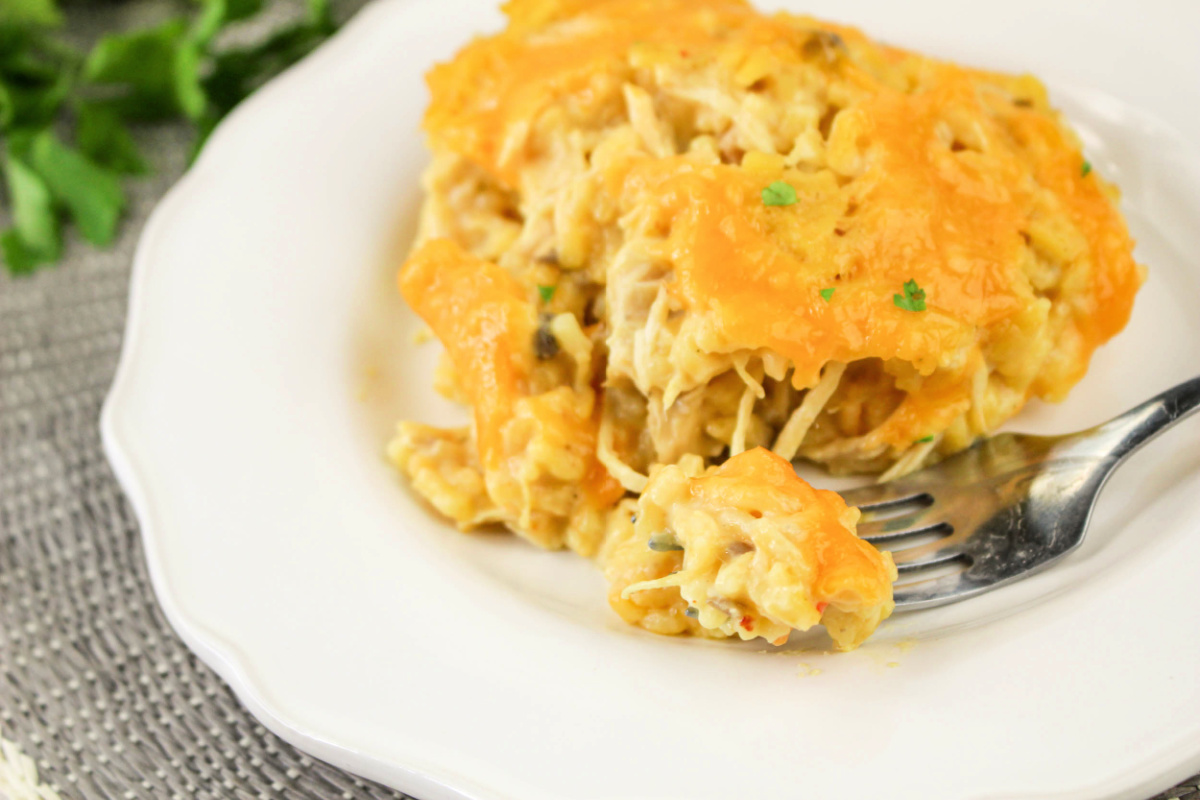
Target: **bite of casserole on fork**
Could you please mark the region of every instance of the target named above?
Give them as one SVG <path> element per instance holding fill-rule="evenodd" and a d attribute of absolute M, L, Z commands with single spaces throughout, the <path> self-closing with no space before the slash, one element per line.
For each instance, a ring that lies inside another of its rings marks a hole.
<path fill-rule="evenodd" d="M 781 645 L 793 629 L 802 631 L 823 623 L 838 649 L 850 650 L 862 643 L 893 610 L 892 584 L 898 575 L 889 553 L 877 550 L 854 533 L 859 513 L 834 492 L 814 489 L 797 475 L 789 462 L 761 447 L 732 457 L 722 465 L 705 469 L 701 458 L 687 455 L 677 464 L 656 468 L 631 517 L 608 541 L 604 556 L 612 606 L 625 620 L 661 633 L 692 632 L 713 636 L 759 637 Z"/>

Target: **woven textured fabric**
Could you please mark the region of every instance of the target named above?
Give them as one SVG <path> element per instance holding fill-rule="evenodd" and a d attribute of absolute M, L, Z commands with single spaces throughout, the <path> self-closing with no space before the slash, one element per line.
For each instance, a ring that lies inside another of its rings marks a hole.
<path fill-rule="evenodd" d="M 146 150 L 159 171 L 155 178 L 133 184 L 132 208 L 121 239 L 111 250 L 97 251 L 73 242 L 63 264 L 19 280 L 0 273 L 0 733 L 33 761 L 43 782 L 65 800 L 284 798 L 306 800 L 405 797 L 307 757 L 269 733 L 242 708 L 231 691 L 173 633 L 155 602 L 147 574 L 137 523 L 102 453 L 97 424 L 100 407 L 116 366 L 123 331 L 131 254 L 149 209 L 182 171 L 189 140 L 181 128 L 161 128 L 147 133 Z M 101 28 L 123 26 L 116 9 L 97 12 L 88 24 Z M 1158 798 L 1200 799 L 1196 778 Z"/>
<path fill-rule="evenodd" d="M 404 797 L 304 756 L 263 728 L 242 708 L 230 690 L 176 638 L 157 605 L 150 586 L 136 521 L 102 453 L 98 430 L 98 412 L 116 367 L 124 322 L 131 254 L 142 223 L 157 198 L 182 170 L 189 141 L 184 130 L 169 128 L 152 132 L 149 149 L 160 175 L 135 187 L 132 212 L 120 243 L 102 253 L 75 243 L 63 264 L 23 279 L 0 278 L 0 733 L 33 760 L 43 782 L 66 798 L 365 798 Z"/>
<path fill-rule="evenodd" d="M 191 137 L 183 128 L 163 127 L 144 132 L 143 147 L 157 174 L 148 180 L 131 182 L 131 208 L 119 242 L 103 252 L 72 241 L 63 264 L 17 280 L 0 271 L 0 735 L 33 761 L 42 783 L 65 800 L 211 800 L 231 798 L 404 798 L 400 794 L 309 758 L 268 732 L 241 706 L 229 688 L 189 651 L 173 632 L 158 607 L 150 585 L 136 521 L 102 453 L 98 429 L 99 409 L 115 372 L 124 324 L 131 259 L 138 235 L 152 206 L 184 170 Z M 149 22 L 174 8 L 168 3 L 146 2 L 71 8 L 72 33 L 85 42 L 103 31 Z M 267 27 L 296 12 L 301 3 L 276 3 L 259 23 Z M 344 15 L 361 3 L 352 0 L 338 4 Z M 12 746 L 0 758 L 13 769 Z M 0 200 L 0 228 L 9 224 Z"/>

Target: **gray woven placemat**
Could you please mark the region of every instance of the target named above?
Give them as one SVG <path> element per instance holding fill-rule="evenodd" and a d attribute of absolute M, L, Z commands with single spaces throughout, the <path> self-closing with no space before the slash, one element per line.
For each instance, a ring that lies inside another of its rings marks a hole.
<path fill-rule="evenodd" d="M 0 273 L 0 734 L 33 761 L 43 783 L 65 800 L 280 798 L 404 798 L 399 794 L 307 757 L 265 730 L 239 703 L 229 688 L 188 650 L 163 617 L 150 587 L 136 520 L 103 455 L 98 430 L 98 414 L 116 367 L 123 332 L 131 257 L 145 219 L 160 196 L 183 172 L 190 139 L 183 128 L 163 127 L 143 132 L 143 148 L 158 172 L 152 179 L 132 183 L 131 211 L 118 244 L 101 252 L 73 242 L 62 265 L 19 280 Z M 70 16 L 79 39 L 150 20 L 172 8 L 168 2 L 72 8 Z M 300 5 L 293 1 L 271 9 L 262 25 L 276 24 Z M 362 1 L 346 0 L 339 5 L 343 15 Z"/>
<path fill-rule="evenodd" d="M 142 224 L 156 201 L 182 171 L 188 141 L 183 130 L 167 127 L 149 132 L 145 144 L 159 171 L 155 178 L 135 185 L 130 219 L 117 246 L 103 253 L 73 243 L 64 264 L 18 281 L 0 273 L 0 733 L 32 759 L 44 783 L 66 800 L 197 798 L 402 798 L 399 794 L 308 758 L 265 730 L 242 708 L 230 690 L 172 632 L 155 601 L 147 575 L 137 523 L 103 456 L 97 426 L 99 411 L 116 366 L 124 323 L 130 262 Z M 1197 777 L 1158 797 L 1200 799 Z M 117 10 L 105 10 L 85 22 L 99 28 L 113 25 Z"/>

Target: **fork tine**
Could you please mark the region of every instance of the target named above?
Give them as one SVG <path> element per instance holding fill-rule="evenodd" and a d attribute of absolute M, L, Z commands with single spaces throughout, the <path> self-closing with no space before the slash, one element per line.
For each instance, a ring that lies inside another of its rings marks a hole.
<path fill-rule="evenodd" d="M 860 537 L 867 538 L 918 528 L 929 527 L 939 522 L 945 511 L 935 498 L 926 494 L 917 501 L 909 501 L 859 508 L 862 512 L 857 528 Z M 897 513 L 893 513 L 898 509 L 914 505 L 919 503 L 915 508 Z"/>
<path fill-rule="evenodd" d="M 966 596 L 971 596 L 990 588 L 988 583 L 970 579 L 966 572 L 962 572 L 933 579 L 905 584 L 895 588 L 893 597 L 897 611 L 908 611 L 939 606 L 953 601 L 959 592 Z"/>
<path fill-rule="evenodd" d="M 908 572 L 933 567 L 963 557 L 966 552 L 964 539 L 953 537 L 948 537 L 927 544 L 900 550 L 892 551 L 893 559 L 899 572 Z"/>
<path fill-rule="evenodd" d="M 925 489 L 907 485 L 903 482 L 876 484 L 839 492 L 848 504 L 859 508 L 864 511 L 871 510 L 879 510 L 885 507 L 910 503 L 931 503 L 933 498 Z"/>
<path fill-rule="evenodd" d="M 879 547 L 898 540 L 910 538 L 920 535 L 939 534 L 948 535 L 953 532 L 953 527 L 943 521 L 928 521 L 916 526 L 904 525 L 893 528 L 887 527 L 902 517 L 888 520 L 859 524 L 858 529 L 859 537 Z"/>

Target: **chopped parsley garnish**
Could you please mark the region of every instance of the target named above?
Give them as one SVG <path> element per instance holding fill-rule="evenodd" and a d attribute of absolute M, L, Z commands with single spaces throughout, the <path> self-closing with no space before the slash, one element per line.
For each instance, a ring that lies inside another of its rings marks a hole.
<path fill-rule="evenodd" d="M 822 299 L 828 304 L 831 300 L 831 299 L 835 292 L 836 287 L 828 287 L 830 288 L 821 289 L 819 293 Z"/>
<path fill-rule="evenodd" d="M 926 307 L 925 301 L 926 297 L 925 291 L 919 287 L 915 280 L 909 279 L 903 286 L 904 292 L 903 296 L 899 294 L 894 294 L 893 299 L 895 306 L 902 309 L 915 312 L 925 311 Z"/>
<path fill-rule="evenodd" d="M 921 444 L 922 443 L 928 443 L 933 441 L 934 439 L 933 435 L 927 435 L 927 436 L 917 439 L 915 443 Z"/>
<path fill-rule="evenodd" d="M 542 302 L 547 303 L 553 298 L 557 287 L 553 285 L 538 285 L 537 290 Z"/>
<path fill-rule="evenodd" d="M 783 181 L 775 181 L 763 189 L 761 194 L 763 202 L 766 206 L 789 206 L 797 202 L 797 194 L 795 188 Z"/>
<path fill-rule="evenodd" d="M 673 534 L 666 532 L 661 532 L 652 535 L 649 540 L 648 545 L 651 550 L 659 552 L 682 551 L 684 548 L 678 543 Z"/>
<path fill-rule="evenodd" d="M 1085 160 L 1082 164 L 1081 171 L 1081 177 L 1087 177 L 1092 170 L 1092 166 L 1089 161 Z"/>

